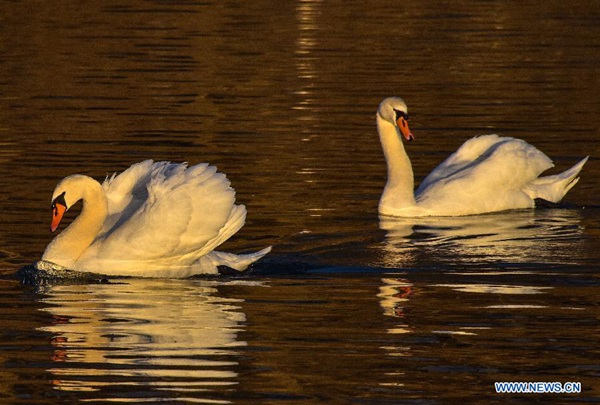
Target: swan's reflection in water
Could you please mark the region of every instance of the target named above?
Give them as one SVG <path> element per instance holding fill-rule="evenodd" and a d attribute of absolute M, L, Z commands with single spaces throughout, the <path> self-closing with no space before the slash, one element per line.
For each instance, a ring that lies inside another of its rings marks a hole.
<path fill-rule="evenodd" d="M 413 293 L 413 284 L 408 280 L 403 278 L 387 277 L 381 279 L 382 284 L 379 288 L 378 298 L 384 315 L 395 318 L 395 325 L 387 329 L 387 333 L 394 335 L 403 335 L 413 332 L 413 328 L 410 326 L 405 318 L 404 309 Z M 400 344 L 388 345 L 381 347 L 388 356 L 399 357 L 410 356 L 410 346 L 399 343 Z"/>
<path fill-rule="evenodd" d="M 131 279 L 122 284 L 54 286 L 45 291 L 47 295 L 42 301 L 48 304 L 46 310 L 53 316 L 53 324 L 42 329 L 52 333 L 55 366 L 49 371 L 54 375 L 53 383 L 56 389 L 69 391 L 90 392 L 89 400 L 109 400 L 113 402 L 169 401 L 227 403 L 225 399 L 214 396 L 214 392 L 236 384 L 238 363 L 236 349 L 247 344 L 238 339 L 238 333 L 244 329 L 245 316 L 240 310 L 237 300 L 223 298 L 218 295 L 217 282 L 204 280 L 155 280 Z"/>
<path fill-rule="evenodd" d="M 391 274 L 381 279 L 378 296 L 384 315 L 394 318 L 395 325 L 387 330 L 394 344 L 382 347 L 388 356 L 414 357 L 414 343 L 421 336 L 448 335 L 473 336 L 490 332 L 496 324 L 490 313 L 495 312 L 528 311 L 543 310 L 549 307 L 547 301 L 555 292 L 555 286 L 548 283 L 555 271 L 565 265 L 580 262 L 585 259 L 584 233 L 579 210 L 543 209 L 535 211 L 523 211 L 467 217 L 439 218 L 402 218 L 380 217 L 380 228 L 386 231 L 386 242 L 380 246 L 382 265 L 389 268 L 410 269 L 401 276 Z M 452 322 L 440 322 L 440 319 L 452 319 Z"/>
<path fill-rule="evenodd" d="M 576 263 L 584 252 L 581 245 L 582 235 L 581 217 L 579 211 L 563 209 L 546 209 L 542 210 L 514 211 L 494 214 L 460 217 L 398 218 L 381 216 L 380 221 L 380 228 L 386 231 L 386 242 L 383 249 L 383 264 L 390 267 L 407 267 L 419 257 L 433 262 L 438 261 L 442 264 L 487 263 Z"/>
<path fill-rule="evenodd" d="M 378 296 L 384 315 L 394 317 L 400 319 L 400 320 L 404 318 L 404 306 L 408 301 L 410 296 L 412 295 L 413 287 L 412 283 L 406 279 L 388 277 L 390 278 L 381 278 L 382 284 L 379 288 L 379 292 Z M 410 332 L 409 326 L 403 323 L 399 323 L 396 327 L 388 330 L 389 333 L 401 334 Z"/>

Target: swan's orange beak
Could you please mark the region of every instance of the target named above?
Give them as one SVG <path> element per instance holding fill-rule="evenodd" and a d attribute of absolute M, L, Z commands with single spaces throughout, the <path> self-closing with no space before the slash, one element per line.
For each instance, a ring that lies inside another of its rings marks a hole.
<path fill-rule="evenodd" d="M 404 117 L 400 116 L 396 122 L 396 123 L 402 134 L 408 142 L 414 140 L 414 136 L 410 130 L 409 128 L 407 119 Z"/>
<path fill-rule="evenodd" d="M 55 201 L 52 205 L 52 212 L 51 233 L 55 232 L 59 225 L 67 208 L 66 206 L 60 203 L 56 202 Z"/>

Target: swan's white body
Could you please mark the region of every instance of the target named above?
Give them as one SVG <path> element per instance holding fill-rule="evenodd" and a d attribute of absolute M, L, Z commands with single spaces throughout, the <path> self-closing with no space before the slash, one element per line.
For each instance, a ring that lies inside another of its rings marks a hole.
<path fill-rule="evenodd" d="M 252 254 L 236 255 L 213 250 L 239 230 L 245 222 L 246 210 L 243 205 L 234 205 L 235 193 L 225 175 L 218 173 L 215 167 L 204 164 L 193 166 L 148 160 L 134 165 L 122 173 L 106 179 L 102 185 L 90 177 L 79 175 L 68 176 L 58 184 L 53 195 L 54 222 L 53 230 L 57 227 L 63 212 L 79 200 L 83 200 L 83 207 L 77 218 L 48 245 L 41 260 L 72 270 L 110 275 L 149 277 L 182 278 L 198 274 L 217 273 L 217 266 L 224 265 L 240 271 L 269 252 L 270 247 Z"/>
<path fill-rule="evenodd" d="M 409 140 L 413 139 L 406 122 L 408 118 L 406 105 L 401 98 L 391 97 L 382 101 L 377 112 L 377 125 L 388 168 L 388 179 L 379 204 L 379 214 L 406 217 L 427 216 L 460 216 L 534 207 L 537 198 L 557 203 L 578 182 L 577 176 L 588 158 L 584 159 L 568 170 L 556 175 L 539 177 L 542 172 L 554 166 L 551 160 L 543 153 L 523 140 L 495 135 L 478 136 L 467 141 L 426 177 L 415 191 L 412 167 L 400 136 L 404 135 Z"/>

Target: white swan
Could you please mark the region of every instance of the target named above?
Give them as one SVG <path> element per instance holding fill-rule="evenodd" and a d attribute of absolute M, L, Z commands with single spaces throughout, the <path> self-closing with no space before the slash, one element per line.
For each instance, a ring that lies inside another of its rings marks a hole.
<path fill-rule="evenodd" d="M 222 265 L 241 271 L 270 251 L 269 247 L 253 254 L 236 255 L 213 250 L 239 230 L 245 222 L 246 210 L 243 205 L 234 205 L 235 193 L 225 175 L 218 173 L 215 167 L 204 164 L 192 166 L 147 160 L 133 165 L 122 173 L 106 179 L 102 185 L 88 176 L 74 174 L 61 180 L 55 189 L 52 199 L 52 233 L 57 229 L 65 211 L 81 199 L 84 204 L 78 217 L 49 244 L 42 257 L 42 264 L 48 262 L 70 270 L 103 274 L 148 277 L 182 278 L 198 274 L 217 273 L 217 266 Z"/>
<path fill-rule="evenodd" d="M 556 175 L 539 177 L 541 173 L 553 166 L 552 162 L 545 154 L 522 140 L 494 135 L 479 136 L 468 140 L 425 178 L 415 192 L 412 166 L 400 136 L 410 141 L 415 139 L 408 126 L 407 106 L 401 98 L 392 97 L 382 100 L 377 113 L 377 126 L 388 168 L 387 182 L 379 203 L 379 214 L 406 217 L 427 216 L 458 216 L 534 207 L 534 200 L 538 198 L 557 203 L 578 182 L 577 176 L 586 162 L 587 157 L 565 172 Z"/>

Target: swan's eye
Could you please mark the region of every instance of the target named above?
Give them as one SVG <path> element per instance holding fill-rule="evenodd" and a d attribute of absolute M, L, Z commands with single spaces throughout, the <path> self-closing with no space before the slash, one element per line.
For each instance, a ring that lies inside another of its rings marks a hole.
<path fill-rule="evenodd" d="M 397 122 L 400 118 L 404 118 L 404 120 L 408 121 L 408 114 L 402 111 L 394 109 L 394 111 L 396 116 L 396 120 Z"/>
<path fill-rule="evenodd" d="M 58 210 L 57 206 L 58 204 L 63 205 L 66 209 L 67 205 L 67 204 L 65 200 L 65 192 L 63 192 L 63 193 L 56 197 L 52 202 L 52 206 L 51 206 L 55 216 L 59 215 L 58 214 Z"/>

